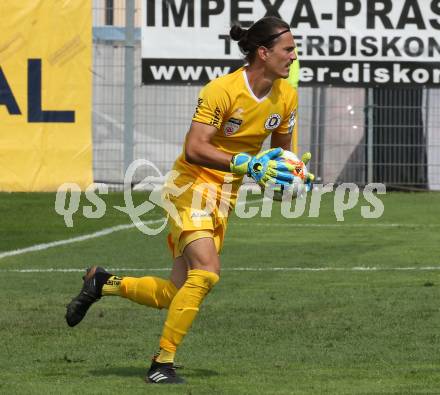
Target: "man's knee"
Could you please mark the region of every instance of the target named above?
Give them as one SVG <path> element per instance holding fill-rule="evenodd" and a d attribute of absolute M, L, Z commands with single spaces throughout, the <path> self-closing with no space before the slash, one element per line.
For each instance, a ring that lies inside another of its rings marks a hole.
<path fill-rule="evenodd" d="M 212 238 L 204 238 L 202 239 L 194 240 L 192 243 L 188 244 L 184 250 L 183 255 L 185 260 L 191 269 L 196 269 L 214 273 L 218 276 L 220 273 L 220 261 L 214 242 Z"/>
<path fill-rule="evenodd" d="M 220 278 L 218 274 L 214 272 L 201 269 L 193 269 L 189 271 L 188 276 L 187 284 L 194 286 L 198 286 L 204 289 L 208 293 L 218 282 Z"/>

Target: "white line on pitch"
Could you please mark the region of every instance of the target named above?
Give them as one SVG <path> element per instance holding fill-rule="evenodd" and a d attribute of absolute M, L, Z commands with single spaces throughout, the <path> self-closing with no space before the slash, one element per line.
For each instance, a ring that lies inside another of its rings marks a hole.
<path fill-rule="evenodd" d="M 440 266 L 407 267 L 379 267 L 360 266 L 356 267 L 319 267 L 315 268 L 309 267 L 249 267 L 227 268 L 223 268 L 222 271 L 241 272 L 265 272 L 288 271 L 320 272 L 327 271 L 365 272 L 380 271 L 433 271 L 440 270 Z M 0 273 L 53 273 L 82 272 L 86 269 L 80 268 L 48 268 L 46 269 L 31 268 L 27 269 L 8 269 L 0 270 Z M 166 272 L 170 271 L 170 268 L 107 268 L 106 270 L 110 272 L 147 272 L 151 271 Z"/>
<path fill-rule="evenodd" d="M 91 239 L 97 238 L 111 234 L 120 231 L 133 228 L 136 226 L 133 224 L 126 224 L 124 225 L 119 225 L 111 227 L 92 233 L 84 235 L 58 241 L 34 245 L 29 247 L 8 251 L 0 253 L 0 259 L 7 257 L 18 255 L 27 254 L 25 253 L 40 251 L 60 246 L 84 241 Z M 152 224 L 160 222 L 164 220 L 163 218 L 152 220 L 144 221 L 145 224 Z"/>
<path fill-rule="evenodd" d="M 136 226 L 132 223 L 132 224 L 119 225 L 103 229 L 99 231 L 84 235 L 62 240 L 47 243 L 39 244 L 19 249 L 4 252 L 0 252 L 0 260 L 7 257 L 25 254 L 27 253 L 45 250 L 47 249 L 69 244 L 80 242 L 104 236 L 120 231 L 133 228 Z M 142 222 L 147 225 L 157 223 L 162 221 L 166 218 L 163 217 L 158 219 L 146 221 Z M 263 201 L 262 199 L 252 200 L 252 203 L 259 203 Z M 245 204 L 240 202 L 236 204 L 238 205 Z"/>
<path fill-rule="evenodd" d="M 346 228 L 370 228 L 368 227 L 376 228 L 374 227 L 383 228 L 397 228 L 402 227 L 406 228 L 421 227 L 425 228 L 428 227 L 440 227 L 440 224 L 410 224 L 388 223 L 364 224 L 351 224 L 347 223 L 327 224 L 320 224 L 302 223 L 292 222 L 290 223 L 277 223 L 276 226 L 279 227 L 313 227 Z M 260 222 L 252 222 L 252 226 L 267 226 L 267 224 Z M 245 226 L 245 223 L 234 223 L 233 227 L 234 226 Z"/>

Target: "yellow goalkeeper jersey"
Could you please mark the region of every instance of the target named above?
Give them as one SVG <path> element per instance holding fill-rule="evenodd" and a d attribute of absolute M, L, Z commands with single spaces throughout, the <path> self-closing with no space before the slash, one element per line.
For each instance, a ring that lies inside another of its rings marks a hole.
<path fill-rule="evenodd" d="M 210 142 L 218 149 L 227 153 L 234 154 L 244 152 L 254 155 L 259 152 L 264 141 L 272 132 L 283 133 L 292 133 L 294 127 L 298 102 L 296 90 L 291 87 L 287 80 L 279 79 L 275 81 L 270 92 L 264 98 L 256 98 L 250 87 L 243 67 L 230 74 L 217 78 L 206 85 L 200 92 L 196 109 L 192 121 L 213 125 L 218 131 Z M 226 172 L 211 169 L 188 163 L 184 156 L 185 148 L 174 164 L 174 169 L 186 178 L 185 175 L 206 182 L 222 183 Z M 240 181 L 242 177 L 234 176 L 234 181 Z"/>

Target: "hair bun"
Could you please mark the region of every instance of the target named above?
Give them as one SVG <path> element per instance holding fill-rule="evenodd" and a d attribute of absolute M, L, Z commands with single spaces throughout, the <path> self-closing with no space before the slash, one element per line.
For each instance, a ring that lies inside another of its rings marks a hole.
<path fill-rule="evenodd" d="M 241 40 L 247 32 L 247 30 L 243 29 L 238 25 L 233 25 L 230 30 L 230 38 L 231 36 L 232 40 L 237 41 Z"/>

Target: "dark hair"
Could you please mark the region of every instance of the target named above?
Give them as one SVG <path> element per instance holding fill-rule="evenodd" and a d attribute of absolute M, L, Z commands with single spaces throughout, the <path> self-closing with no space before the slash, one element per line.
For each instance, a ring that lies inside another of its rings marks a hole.
<path fill-rule="evenodd" d="M 257 21 L 248 29 L 243 29 L 237 24 L 233 25 L 230 31 L 231 40 L 238 41 L 238 45 L 241 51 L 245 56 L 245 58 L 250 64 L 255 58 L 257 47 L 263 46 L 270 48 L 274 45 L 278 37 L 290 29 L 289 25 L 281 19 L 276 17 L 271 16 L 269 17 L 265 17 Z M 280 29 L 283 31 L 278 31 Z"/>

